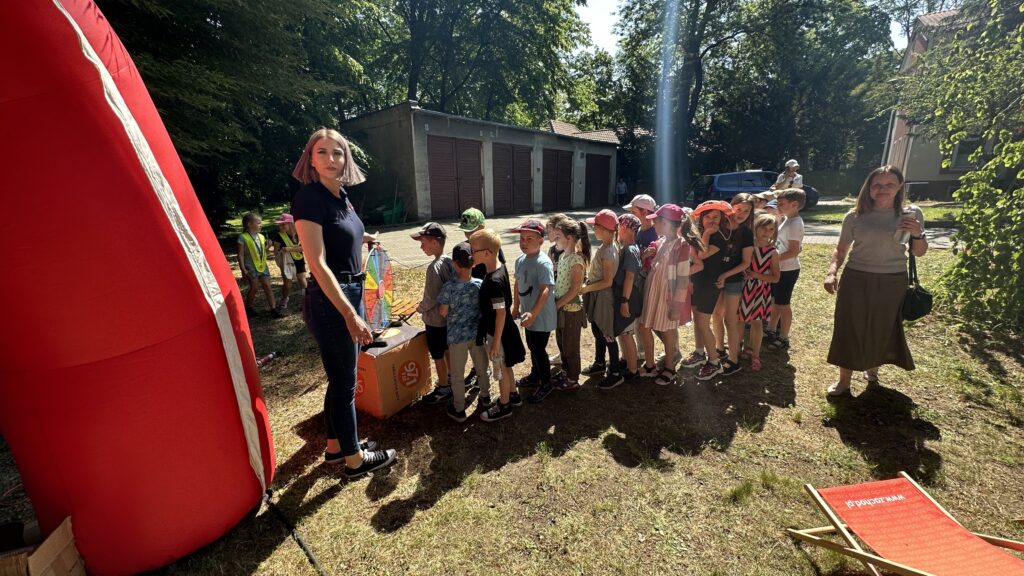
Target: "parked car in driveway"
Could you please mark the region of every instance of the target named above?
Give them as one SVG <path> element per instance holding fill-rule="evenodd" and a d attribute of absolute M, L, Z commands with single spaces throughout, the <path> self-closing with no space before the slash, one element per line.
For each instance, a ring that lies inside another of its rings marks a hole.
<path fill-rule="evenodd" d="M 695 181 L 687 195 L 686 200 L 690 200 L 693 206 L 707 200 L 721 200 L 730 201 L 735 194 L 743 192 L 756 193 L 768 190 L 776 181 L 778 176 L 777 172 L 758 170 L 748 170 L 740 172 L 732 172 L 701 176 Z M 813 207 L 818 203 L 819 197 L 818 191 L 809 185 L 803 185 L 806 196 L 805 208 Z"/>

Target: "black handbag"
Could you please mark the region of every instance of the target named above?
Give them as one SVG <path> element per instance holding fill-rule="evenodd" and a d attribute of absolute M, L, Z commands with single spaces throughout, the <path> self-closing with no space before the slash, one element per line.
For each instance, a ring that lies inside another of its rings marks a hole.
<path fill-rule="evenodd" d="M 931 312 L 933 304 L 933 298 L 931 293 L 925 288 L 920 285 L 917 272 L 915 256 L 910 252 L 908 265 L 909 275 L 909 284 L 907 289 L 902 307 L 902 316 L 904 321 L 914 321 L 924 317 Z"/>

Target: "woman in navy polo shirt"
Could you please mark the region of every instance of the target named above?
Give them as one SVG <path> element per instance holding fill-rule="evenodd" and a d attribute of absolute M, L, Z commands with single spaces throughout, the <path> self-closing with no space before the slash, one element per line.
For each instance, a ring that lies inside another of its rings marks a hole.
<path fill-rule="evenodd" d="M 363 318 L 363 278 L 361 262 L 361 246 L 375 238 L 365 232 L 363 224 L 350 203 L 343 185 L 356 185 L 366 179 L 353 159 L 348 142 L 334 129 L 321 128 L 312 134 L 292 174 L 303 185 L 294 196 L 291 209 L 301 244 L 312 275 L 305 298 L 303 315 L 307 325 L 317 341 L 328 382 L 324 408 L 327 430 L 327 445 L 324 457 L 326 463 L 344 463 L 346 473 L 351 479 L 390 465 L 397 455 L 394 450 L 377 450 L 374 442 L 359 443 L 354 402 L 359 346 L 373 341 L 371 330 Z"/>

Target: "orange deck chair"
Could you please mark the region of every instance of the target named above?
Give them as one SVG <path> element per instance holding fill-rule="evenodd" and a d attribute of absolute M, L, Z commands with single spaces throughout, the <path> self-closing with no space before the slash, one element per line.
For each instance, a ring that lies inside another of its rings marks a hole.
<path fill-rule="evenodd" d="M 996 547 L 1024 552 L 1024 543 L 970 532 L 959 523 L 903 471 L 898 478 L 819 490 L 808 484 L 805 488 L 832 525 L 825 527 L 801 530 L 789 528 L 788 533 L 802 541 L 826 548 L 862 561 L 872 574 L 880 576 L 879 568 L 901 575 L 926 576 L 999 576 L 1024 575 L 1024 561 Z M 825 534 L 838 534 L 847 545 L 822 538 Z M 873 553 L 868 552 L 853 538 L 854 533 Z"/>

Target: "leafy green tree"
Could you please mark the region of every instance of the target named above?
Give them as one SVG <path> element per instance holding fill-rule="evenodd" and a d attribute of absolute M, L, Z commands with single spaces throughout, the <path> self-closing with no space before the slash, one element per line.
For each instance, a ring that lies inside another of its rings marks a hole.
<path fill-rule="evenodd" d="M 384 18 L 390 23 L 391 50 L 401 54 L 405 67 L 406 97 L 432 109 L 485 119 L 535 126 L 556 115 L 556 94 L 568 91 L 568 60 L 573 51 L 585 43 L 585 28 L 575 11 L 573 0 L 472 0 L 457 2 L 450 0 L 396 0 L 389 8 L 398 18 Z"/>
<path fill-rule="evenodd" d="M 353 89 L 361 72 L 355 61 L 345 55 L 346 45 L 338 43 L 339 21 L 346 11 L 319 0 L 299 0 L 284 3 L 271 0 L 254 0 L 242 3 L 226 0 L 101 0 L 101 8 L 136 62 L 211 222 L 217 226 L 239 207 L 258 206 L 265 198 L 285 198 L 289 171 L 311 127 L 332 122 L 356 95 Z"/>
<path fill-rule="evenodd" d="M 977 167 L 964 175 L 954 197 L 963 203 L 954 240 L 959 248 L 957 260 L 943 282 L 949 299 L 973 324 L 993 326 L 1016 332 L 1024 328 L 1024 202 L 1024 6 L 1016 0 L 965 0 L 959 16 L 950 23 L 958 29 L 952 39 L 929 50 L 923 57 L 918 73 L 906 79 L 905 95 L 900 103 L 910 119 L 940 138 L 940 147 L 948 167 L 956 146 L 979 138 L 982 144 L 969 158 Z"/>
<path fill-rule="evenodd" d="M 707 78 L 713 95 L 704 113 L 705 139 L 728 150 L 724 158 L 731 164 L 777 167 L 789 156 L 800 158 L 806 168 L 835 169 L 878 162 L 890 109 L 894 103 L 891 90 L 882 89 L 899 67 L 889 39 L 889 19 L 881 10 L 856 0 L 820 0 L 798 4 L 782 0 L 749 1 L 744 7 L 746 21 L 767 23 L 762 34 L 750 33 L 739 36 L 709 68 Z"/>

